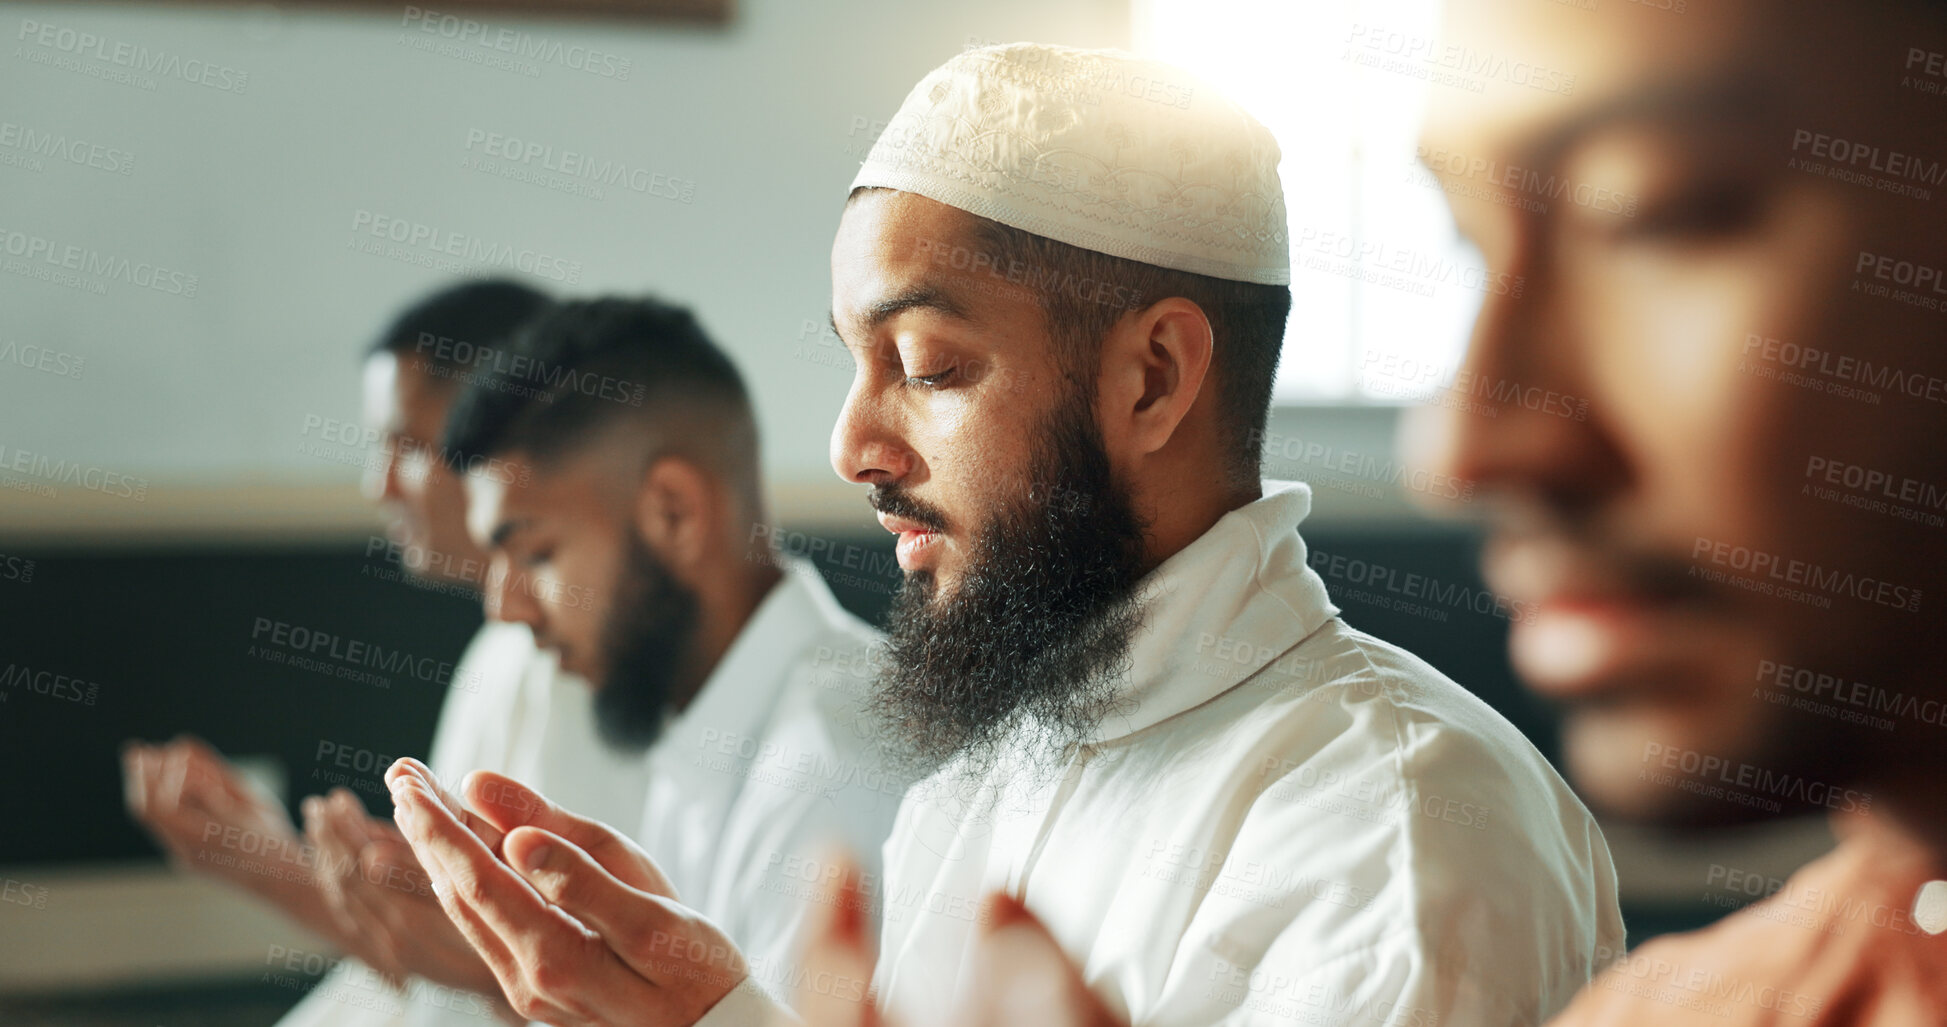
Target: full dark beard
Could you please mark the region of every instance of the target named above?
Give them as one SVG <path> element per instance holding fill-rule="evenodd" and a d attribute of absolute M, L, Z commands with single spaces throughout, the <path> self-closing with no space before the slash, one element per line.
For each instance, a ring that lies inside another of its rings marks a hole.
<path fill-rule="evenodd" d="M 1132 640 L 1143 619 L 1136 585 L 1141 576 L 1144 527 L 1124 489 L 1114 482 L 1089 403 L 1073 396 L 1047 420 L 1035 443 L 1021 501 L 1004 503 L 979 531 L 957 590 L 943 597 L 931 572 L 909 573 L 891 609 L 885 655 L 872 698 L 891 761 L 915 780 L 954 759 L 974 780 L 986 776 L 1005 752 L 1034 772 L 1086 738 L 1118 705 Z M 936 525 L 939 517 L 895 490 L 882 490 L 872 498 L 880 510 Z"/>
<path fill-rule="evenodd" d="M 606 676 L 596 692 L 594 706 L 598 732 L 604 743 L 620 753 L 642 752 L 655 742 L 665 725 L 675 684 L 693 657 L 693 643 L 697 614 L 697 599 L 693 592 L 677 582 L 639 537 L 631 533 L 615 601 L 600 633 Z"/>

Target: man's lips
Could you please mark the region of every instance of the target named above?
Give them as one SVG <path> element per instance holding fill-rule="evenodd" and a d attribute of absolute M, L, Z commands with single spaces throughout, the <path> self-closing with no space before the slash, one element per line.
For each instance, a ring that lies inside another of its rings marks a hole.
<path fill-rule="evenodd" d="M 920 533 L 937 533 L 937 529 L 929 525 L 913 520 L 881 512 L 877 516 L 878 520 L 885 529 L 895 534 Z"/>
<path fill-rule="evenodd" d="M 1622 563 L 1560 537 L 1494 539 L 1483 560 L 1484 576 L 1493 590 L 1509 599 L 1517 614 L 1510 634 L 1510 658 L 1519 675 L 1537 691 L 1562 699 L 1590 698 L 1655 677 L 1648 671 L 1682 661 L 1684 651 L 1701 640 L 1696 596 L 1672 585 L 1667 572 L 1657 574 L 1651 563 Z"/>
<path fill-rule="evenodd" d="M 942 533 L 931 525 L 881 512 L 877 517 L 885 529 L 899 536 L 896 548 L 897 559 L 902 569 L 910 571 L 918 568 L 928 552 L 939 543 Z"/>
<path fill-rule="evenodd" d="M 1514 623 L 1510 636 L 1510 659 L 1520 676 L 1540 692 L 1562 698 L 1586 697 L 1602 691 L 1605 685 L 1617 680 L 1633 663 L 1641 659 L 1657 637 L 1652 623 L 1657 619 L 1655 611 L 1639 603 L 1611 598 L 1596 600 L 1553 600 L 1532 605 L 1525 618 Z"/>

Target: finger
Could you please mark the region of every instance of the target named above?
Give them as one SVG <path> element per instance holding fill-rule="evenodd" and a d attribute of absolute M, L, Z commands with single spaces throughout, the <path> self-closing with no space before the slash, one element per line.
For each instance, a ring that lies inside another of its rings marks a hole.
<path fill-rule="evenodd" d="M 359 854 L 362 879 L 373 887 L 382 887 L 395 896 L 413 896 L 428 903 L 434 900 L 429 878 L 410 845 L 404 840 L 381 837 L 367 842 Z"/>
<path fill-rule="evenodd" d="M 555 804 L 536 791 L 511 778 L 489 771 L 475 771 L 467 776 L 464 786 L 469 803 L 504 833 L 525 825 L 540 829 L 570 841 L 618 879 L 639 890 L 674 900 L 679 898 L 672 885 L 650 857 L 629 838 L 602 822 L 575 814 Z"/>
<path fill-rule="evenodd" d="M 804 975 L 794 1006 L 809 1027 L 872 1027 L 882 1023 L 868 990 L 875 963 L 866 919 L 867 899 L 860 890 L 861 872 L 851 854 L 842 851 L 832 855 L 826 864 L 841 869 L 836 881 L 823 887 L 818 908 L 812 913 L 802 960 Z"/>
<path fill-rule="evenodd" d="M 365 823 L 369 840 L 373 842 L 404 845 L 404 836 L 392 822 L 369 816 Z"/>
<path fill-rule="evenodd" d="M 306 839 L 321 849 L 327 850 L 334 847 L 335 841 L 327 803 L 322 796 L 306 796 L 299 804 L 299 816 Z"/>
<path fill-rule="evenodd" d="M 409 757 L 396 760 L 386 773 L 386 782 L 394 789 L 395 799 L 399 783 L 416 782 L 454 818 L 481 839 L 490 851 L 498 852 L 504 831 L 476 813 L 457 797 L 444 789 L 431 769 L 418 760 Z"/>
<path fill-rule="evenodd" d="M 177 744 L 173 742 L 163 748 L 160 757 L 160 764 L 155 782 L 155 809 L 166 811 L 177 809 L 182 805 L 183 792 L 188 770 L 188 752 Z"/>
<path fill-rule="evenodd" d="M 360 860 L 368 839 L 362 825 L 366 819 L 362 806 L 354 797 L 349 800 L 335 794 L 318 799 L 319 844 L 328 854 L 326 872 L 350 892 L 356 893 L 364 889 L 366 883 L 360 873 Z"/>
<path fill-rule="evenodd" d="M 546 904 L 529 885 L 486 851 L 484 844 L 416 783 L 406 783 L 394 792 L 401 814 L 400 825 L 432 881 L 434 893 L 447 914 L 489 966 L 513 1007 L 527 1018 L 555 1022 L 583 1019 L 569 1007 L 586 1008 L 586 1001 L 574 1002 L 563 991 L 572 987 L 622 997 L 622 1008 L 641 1007 L 653 998 L 647 983 L 626 967 L 614 953 L 565 912 Z M 511 889 L 495 875 L 511 879 Z"/>
<path fill-rule="evenodd" d="M 342 786 L 332 788 L 327 797 L 330 813 L 337 823 L 341 833 L 361 846 L 369 843 L 375 836 L 375 832 L 384 823 L 370 815 L 361 796 Z"/>
<path fill-rule="evenodd" d="M 405 980 L 412 975 L 403 958 L 397 938 L 390 932 L 373 922 L 373 914 L 361 911 L 350 929 L 352 953 L 378 972 L 388 986 L 402 989 Z"/>
<path fill-rule="evenodd" d="M 165 746 L 169 786 L 174 790 L 169 800 L 179 805 L 200 807 L 228 822 L 238 821 L 265 802 L 264 798 L 249 790 L 248 786 L 224 758 L 200 739 L 187 735 L 179 735 Z"/>
<path fill-rule="evenodd" d="M 139 819 L 147 808 L 148 800 L 147 775 L 145 771 L 145 758 L 146 746 L 136 741 L 128 741 L 122 748 L 120 756 L 123 779 L 125 803 L 132 814 Z"/>
<path fill-rule="evenodd" d="M 125 756 L 125 765 L 129 772 L 130 780 L 128 795 L 131 809 L 139 819 L 147 820 L 152 817 L 157 806 L 161 763 L 160 753 L 154 746 L 139 744 L 130 747 Z"/>
<path fill-rule="evenodd" d="M 489 969 L 498 985 L 503 998 L 518 1008 L 523 994 L 524 978 L 519 964 L 508 947 L 481 918 L 458 900 L 443 866 L 436 857 L 430 854 L 420 857 L 433 886 L 435 900 L 445 916 Z M 542 1010 L 533 1009 L 535 1019 L 541 1018 Z"/>
<path fill-rule="evenodd" d="M 671 942 L 685 934 L 692 914 L 665 897 L 633 887 L 608 872 L 585 851 L 568 840 L 536 827 L 521 827 L 510 833 L 504 847 L 509 862 L 544 899 L 595 931 L 631 968 L 655 984 L 669 980 L 674 963 L 680 962 L 687 972 L 700 968 L 713 977 L 728 977 L 725 985 L 733 985 L 745 975 L 742 957 L 731 948 L 709 945 L 694 954 Z"/>
<path fill-rule="evenodd" d="M 407 870 L 420 870 L 420 863 L 413 849 L 403 834 L 376 834 L 366 842 L 364 849 L 365 857 L 375 866 L 395 867 Z"/>
<path fill-rule="evenodd" d="M 395 821 L 427 876 L 436 901 L 488 965 L 510 999 L 521 979 L 519 965 L 508 947 L 491 926 L 460 897 L 456 874 L 449 871 L 443 856 L 449 847 L 456 848 L 466 843 L 467 838 L 449 837 L 453 829 L 438 822 L 438 814 L 431 808 L 421 810 L 421 805 L 434 806 L 430 800 L 409 795 L 414 786 L 402 780 L 394 786 Z M 470 836 L 471 844 L 480 845 L 478 838 L 461 829 L 458 834 Z"/>
<path fill-rule="evenodd" d="M 212 849 L 211 840 L 221 835 L 222 827 L 198 809 L 151 810 L 143 820 L 151 835 L 173 864 L 182 868 L 194 868 L 196 863 L 210 859 Z"/>
<path fill-rule="evenodd" d="M 562 811 L 536 790 L 508 776 L 490 771 L 472 771 L 462 781 L 462 788 L 468 799 L 481 814 L 503 830 L 511 831 L 516 826 L 529 825 L 552 829 L 549 824 Z"/>
<path fill-rule="evenodd" d="M 303 804 L 307 822 L 307 836 L 317 848 L 320 888 L 328 905 L 337 913 L 340 925 L 358 944 L 379 950 L 383 958 L 373 965 L 388 970 L 404 966 L 400 957 L 401 939 L 393 929 L 382 896 L 375 894 L 361 875 L 361 848 L 354 839 L 347 838 L 330 811 L 331 801 L 312 796 Z"/>
<path fill-rule="evenodd" d="M 385 938 L 395 951 L 419 943 L 414 927 L 408 916 L 407 904 L 416 900 L 410 893 L 395 887 L 388 876 L 389 868 L 380 861 L 372 848 L 368 846 L 355 854 L 353 899 L 363 911 L 371 931 Z M 427 885 L 424 901 L 433 907 L 443 920 L 446 916 Z"/>
<path fill-rule="evenodd" d="M 402 836 L 392 826 L 369 816 L 361 799 L 347 789 L 336 788 L 326 800 L 327 819 L 349 862 L 344 869 L 354 888 L 374 893 L 371 901 L 387 904 L 396 901 L 395 888 L 403 878 L 393 865 L 403 858 L 403 865 L 411 867 L 423 889 L 423 875 L 418 874 L 418 863 Z M 404 854 L 389 861 L 381 857 L 387 852 Z M 383 842 L 388 847 L 376 853 L 372 847 Z M 382 894 L 378 892 L 381 887 L 388 890 Z"/>
<path fill-rule="evenodd" d="M 384 776 L 389 787 L 401 780 L 416 780 L 427 787 L 432 794 L 444 801 L 450 801 L 452 797 L 443 786 L 437 774 L 428 766 L 420 760 L 410 757 L 397 758 L 387 769 Z"/>
<path fill-rule="evenodd" d="M 336 838 L 346 847 L 344 878 L 353 901 L 364 911 L 373 930 L 384 934 L 399 949 L 417 945 L 424 940 L 418 936 L 422 923 L 413 919 L 414 914 L 436 916 L 443 924 L 448 918 L 433 892 L 431 884 L 409 843 L 388 824 L 384 835 L 370 829 L 382 823 L 366 815 L 357 796 L 334 792 L 329 801 Z"/>
<path fill-rule="evenodd" d="M 340 789 L 325 797 L 320 804 L 322 822 L 340 851 L 355 858 L 371 839 L 365 825 L 369 820 L 361 802 L 347 791 Z M 345 868 L 348 872 L 353 868 Z"/>
<path fill-rule="evenodd" d="M 994 894 L 986 903 L 984 925 L 977 936 L 971 961 L 972 1001 L 954 1020 L 961 1027 L 1001 1027 L 1032 1021 L 1052 1027 L 1111 1027 L 1122 1022 L 1087 985 L 1077 965 L 1047 929 L 1023 904 L 1008 895 Z"/>
<path fill-rule="evenodd" d="M 361 825 L 370 818 L 360 797 L 349 789 L 342 786 L 336 786 L 329 791 L 325 797 L 335 815 L 345 820 L 348 824 Z"/>
<path fill-rule="evenodd" d="M 183 734 L 172 741 L 172 747 L 181 753 L 185 767 L 185 785 L 193 795 L 205 796 L 213 801 L 228 800 L 234 803 L 254 804 L 262 798 L 247 779 L 215 749 L 197 736 Z"/>
<path fill-rule="evenodd" d="M 574 989 L 544 996 L 613 1016 L 595 1018 L 597 1022 L 635 1022 L 663 1001 L 667 988 L 693 994 L 700 990 L 722 994 L 736 987 L 749 975 L 743 956 L 717 927 L 671 900 L 633 888 L 607 873 L 592 857 L 567 840 L 537 828 L 522 826 L 508 836 L 506 848 L 518 867 L 563 914 L 579 919 L 592 934 L 591 943 L 603 958 L 587 960 Z M 548 959 L 544 947 L 524 958 Z"/>
<path fill-rule="evenodd" d="M 304 838 L 317 852 L 319 869 L 317 876 L 323 895 L 330 906 L 342 906 L 344 901 L 344 854 L 337 844 L 325 815 L 325 803 L 319 796 L 308 796 L 299 803 L 299 814 L 302 821 Z"/>
<path fill-rule="evenodd" d="M 447 894 L 441 894 L 442 878 L 448 891 L 460 904 L 476 914 L 502 939 L 514 939 L 529 931 L 556 923 L 546 902 L 530 885 L 490 851 L 482 839 L 459 820 L 447 806 L 429 794 L 423 781 L 402 781 L 392 795 L 404 817 L 400 824 L 420 861 L 432 872 L 435 860 L 443 873 L 434 875 L 434 889 L 445 905 Z"/>

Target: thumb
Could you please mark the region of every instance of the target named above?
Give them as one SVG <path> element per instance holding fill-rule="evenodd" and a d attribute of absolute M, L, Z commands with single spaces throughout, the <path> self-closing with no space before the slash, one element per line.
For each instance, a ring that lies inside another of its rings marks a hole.
<path fill-rule="evenodd" d="M 972 958 L 972 1004 L 962 1011 L 957 1021 L 963 1027 L 994 1027 L 1031 1022 L 1054 1027 L 1113 1027 L 1124 1022 L 1087 985 L 1078 966 L 1039 919 L 1013 897 L 996 893 L 986 901 L 986 925 L 977 938 Z"/>
<path fill-rule="evenodd" d="M 820 893 L 818 908 L 810 914 L 802 960 L 803 982 L 793 1004 L 807 1027 L 882 1027 L 870 986 L 874 970 L 874 950 L 865 914 L 872 908 L 872 898 L 864 893 L 862 870 L 849 852 L 840 851 L 819 862 L 837 871 Z"/>
<path fill-rule="evenodd" d="M 491 771 L 473 771 L 463 782 L 468 801 L 485 819 L 504 832 L 512 832 L 525 825 L 567 839 L 615 877 L 634 888 L 671 899 L 679 899 L 671 883 L 647 854 L 625 835 L 600 821 L 574 814 L 547 799 L 537 791 L 513 779 Z"/>
<path fill-rule="evenodd" d="M 572 841 L 536 827 L 520 827 L 510 833 L 504 843 L 505 860 L 548 902 L 597 933 L 620 960 L 652 983 L 667 984 L 674 973 L 674 960 L 654 959 L 657 949 L 688 951 L 671 943 L 687 938 L 688 912 L 671 900 L 635 887 L 617 878 Z M 706 950 L 705 959 L 715 973 L 742 975 L 741 958 L 727 949 L 720 953 Z"/>

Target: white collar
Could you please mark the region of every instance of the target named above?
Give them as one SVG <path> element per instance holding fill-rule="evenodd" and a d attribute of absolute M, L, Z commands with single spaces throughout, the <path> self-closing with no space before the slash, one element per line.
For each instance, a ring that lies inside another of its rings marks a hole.
<path fill-rule="evenodd" d="M 1163 562 L 1137 585 L 1147 599 L 1143 623 L 1132 642 L 1123 711 L 1107 717 L 1088 740 L 1092 745 L 1129 735 L 1204 703 L 1249 678 L 1338 614 L 1320 577 L 1306 564 L 1306 547 L 1296 528 L 1310 511 L 1311 491 L 1304 483 L 1264 481 L 1263 497 L 1224 515 L 1201 536 Z M 1224 640 L 1222 660 L 1213 655 Z"/>
<path fill-rule="evenodd" d="M 710 673 L 698 693 L 679 715 L 671 718 L 652 753 L 667 750 L 672 763 L 695 755 L 686 748 L 662 743 L 682 739 L 691 746 L 698 731 L 716 731 L 729 738 L 755 738 L 761 733 L 794 666 L 802 660 L 803 651 L 823 634 L 840 628 L 847 617 L 816 570 L 800 560 L 785 563 L 783 576 L 762 599 Z M 734 780 L 722 774 L 710 774 L 711 779 Z"/>

